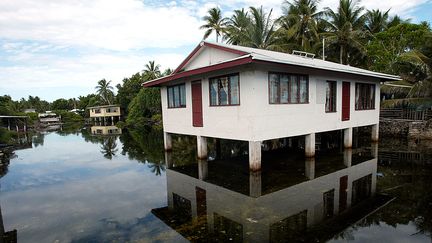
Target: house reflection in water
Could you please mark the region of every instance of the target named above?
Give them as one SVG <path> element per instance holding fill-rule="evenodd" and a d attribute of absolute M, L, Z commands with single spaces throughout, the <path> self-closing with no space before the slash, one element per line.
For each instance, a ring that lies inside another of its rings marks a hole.
<path fill-rule="evenodd" d="M 116 126 L 112 125 L 114 126 L 93 126 L 91 127 L 91 131 L 92 135 L 118 135 L 122 134 L 122 130 Z"/>
<path fill-rule="evenodd" d="M 272 168 L 264 167 L 262 172 L 249 172 L 246 164 L 244 169 L 233 168 L 234 164 L 221 161 L 199 161 L 198 165 L 177 166 L 171 162 L 171 154 L 166 153 L 167 167 L 166 173 L 167 177 L 168 206 L 151 210 L 155 215 L 189 240 L 211 239 L 253 242 L 320 241 L 329 239 L 351 224 L 364 217 L 391 199 L 383 196 L 375 196 L 377 165 L 377 144 L 367 153 L 347 150 L 336 161 L 308 159 L 301 163 L 290 163 L 283 166 L 290 166 L 281 172 L 277 165 Z"/>

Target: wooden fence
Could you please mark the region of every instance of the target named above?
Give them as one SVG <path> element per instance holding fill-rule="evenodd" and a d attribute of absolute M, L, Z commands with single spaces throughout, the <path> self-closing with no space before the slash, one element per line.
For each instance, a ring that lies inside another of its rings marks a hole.
<path fill-rule="evenodd" d="M 411 120 L 422 120 L 420 121 L 432 119 L 432 110 L 430 109 L 426 110 L 418 111 L 414 109 L 403 109 L 395 108 L 389 109 L 391 108 L 380 109 L 380 118 L 396 119 Z"/>

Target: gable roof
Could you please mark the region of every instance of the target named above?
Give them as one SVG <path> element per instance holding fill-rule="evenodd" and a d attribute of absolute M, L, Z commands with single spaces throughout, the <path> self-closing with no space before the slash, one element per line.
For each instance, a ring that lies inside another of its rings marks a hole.
<path fill-rule="evenodd" d="M 171 75 L 170 75 L 143 83 L 145 87 L 157 86 L 167 82 L 189 76 L 208 72 L 242 65 L 250 63 L 271 63 L 291 65 L 336 72 L 352 74 L 377 78 L 385 80 L 400 80 L 400 77 L 392 75 L 371 71 L 351 66 L 313 58 L 307 58 L 297 55 L 248 47 L 218 43 L 213 43 L 202 41 L 174 71 Z M 224 51 L 230 52 L 239 55 L 238 57 L 207 66 L 184 71 L 183 68 L 197 56 L 203 48 L 215 48 Z"/>

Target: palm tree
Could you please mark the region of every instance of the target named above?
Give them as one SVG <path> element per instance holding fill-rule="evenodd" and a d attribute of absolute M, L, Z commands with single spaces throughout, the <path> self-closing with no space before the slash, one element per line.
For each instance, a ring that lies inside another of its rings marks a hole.
<path fill-rule="evenodd" d="M 385 12 L 382 12 L 378 9 L 374 10 L 368 10 L 366 14 L 365 15 L 365 26 L 366 30 L 370 32 L 371 34 L 375 34 L 385 30 L 387 29 L 389 21 L 388 22 L 389 17 L 389 13 L 390 9 Z"/>
<path fill-rule="evenodd" d="M 318 6 L 319 0 L 295 0 L 289 1 L 285 0 L 283 9 L 286 14 L 280 18 L 281 27 L 285 30 L 286 34 L 293 37 L 296 42 L 298 43 L 302 50 L 310 51 L 313 44 L 319 40 L 319 35 L 317 23 L 322 18 L 323 12 L 318 10 Z"/>
<path fill-rule="evenodd" d="M 227 19 L 223 17 L 222 18 L 221 10 L 217 7 L 208 10 L 208 15 L 203 17 L 204 22 L 206 23 L 199 28 L 201 29 L 205 29 L 206 31 L 204 35 L 203 39 L 207 39 L 213 32 L 213 30 L 216 34 L 216 42 L 218 42 L 218 39 L 222 34 L 226 25 Z"/>
<path fill-rule="evenodd" d="M 251 23 L 248 27 L 245 34 L 245 39 L 243 43 L 244 45 L 256 48 L 264 49 L 277 50 L 281 49 L 277 42 L 277 34 L 275 30 L 275 22 L 271 19 L 272 9 L 268 14 L 264 12 L 262 5 L 259 9 L 254 7 L 250 7 Z"/>
<path fill-rule="evenodd" d="M 110 85 L 111 81 L 106 81 L 105 79 L 101 79 L 103 80 L 98 81 L 98 85 L 95 88 L 97 93 L 101 99 L 104 104 L 109 104 L 109 105 L 113 102 L 111 102 L 114 96 L 113 89 L 114 88 Z"/>
<path fill-rule="evenodd" d="M 251 21 L 248 15 L 248 12 L 246 11 L 242 8 L 241 10 L 235 10 L 233 15 L 232 16 L 227 22 L 227 26 L 225 32 L 225 38 L 227 42 L 228 43 L 236 45 L 241 44 L 245 39 L 245 32 L 250 24 L 251 24 Z"/>
<path fill-rule="evenodd" d="M 152 173 L 155 173 L 156 176 L 160 176 L 162 172 L 166 170 L 165 166 L 164 161 L 159 160 L 156 162 L 149 162 L 148 160 L 148 168 L 150 168 Z"/>
<path fill-rule="evenodd" d="M 327 22 L 329 31 L 326 35 L 328 36 L 328 40 L 335 44 L 339 47 L 339 60 L 341 64 L 348 64 L 350 54 L 355 50 L 361 53 L 364 53 L 364 47 L 361 41 L 364 36 L 363 28 L 365 22 L 365 18 L 363 14 L 364 8 L 358 6 L 358 2 L 354 0 L 340 0 L 337 12 L 335 12 L 329 8 L 324 8 L 329 19 Z"/>
<path fill-rule="evenodd" d="M 160 66 L 159 64 L 155 64 L 155 61 L 149 61 L 149 63 L 145 65 L 145 69 L 143 70 L 143 74 L 144 80 L 152 80 L 160 77 L 161 75 Z"/>
<path fill-rule="evenodd" d="M 113 156 L 115 156 L 118 151 L 117 146 L 117 144 L 115 140 L 117 138 L 113 137 L 108 137 L 103 143 L 101 147 L 101 152 L 104 156 L 106 158 L 111 160 Z"/>

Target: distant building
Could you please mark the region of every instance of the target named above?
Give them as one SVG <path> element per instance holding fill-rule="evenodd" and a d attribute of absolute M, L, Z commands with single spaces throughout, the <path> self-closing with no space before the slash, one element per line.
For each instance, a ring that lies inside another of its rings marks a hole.
<path fill-rule="evenodd" d="M 85 111 L 82 109 L 75 109 L 77 108 L 70 110 L 68 111 L 76 114 L 80 114 Z"/>
<path fill-rule="evenodd" d="M 27 108 L 29 109 L 24 109 L 24 113 L 35 113 L 36 111 L 36 109 L 32 108 Z"/>
<path fill-rule="evenodd" d="M 110 123 L 114 125 L 115 121 L 119 121 L 121 117 L 121 110 L 119 105 L 104 105 L 102 106 L 98 106 L 90 107 L 86 108 L 88 109 L 90 114 L 90 117 L 94 122 L 99 123 L 104 123 L 102 124 Z"/>
<path fill-rule="evenodd" d="M 400 80 L 400 77 L 317 59 L 311 54 L 300 52 L 290 54 L 260 49 L 217 43 L 201 42 L 171 75 L 145 82 L 143 87 L 160 87 L 165 147 L 166 151 L 171 149 L 171 134 L 180 134 L 197 136 L 198 158 L 207 158 L 207 138 L 214 138 L 249 141 L 249 161 L 252 170 L 261 170 L 261 146 L 263 141 L 268 140 L 290 138 L 297 136 L 305 136 L 305 155 L 312 158 L 315 154 L 315 134 L 329 131 L 342 130 L 344 134 L 344 146 L 349 149 L 352 145 L 352 128 L 363 126 L 372 126 L 372 141 L 378 141 L 378 132 L 380 97 L 380 83 L 389 80 Z"/>
<path fill-rule="evenodd" d="M 92 126 L 91 129 L 91 133 L 94 135 L 118 135 L 122 134 L 122 130 L 119 128 L 115 126 Z"/>
<path fill-rule="evenodd" d="M 61 124 L 61 115 L 57 116 L 57 114 L 51 111 L 47 111 L 44 113 L 40 113 L 38 114 L 39 120 L 39 122 L 44 125 L 54 125 Z"/>

